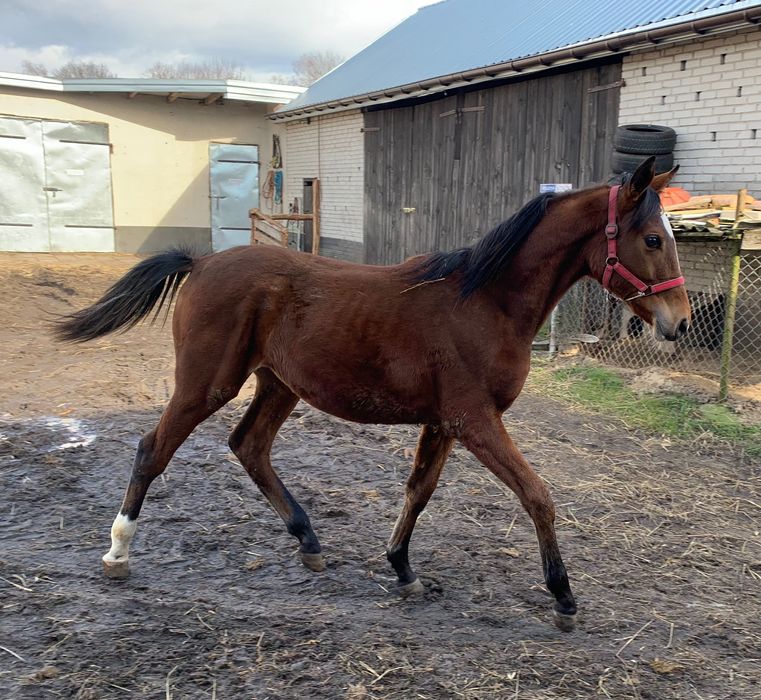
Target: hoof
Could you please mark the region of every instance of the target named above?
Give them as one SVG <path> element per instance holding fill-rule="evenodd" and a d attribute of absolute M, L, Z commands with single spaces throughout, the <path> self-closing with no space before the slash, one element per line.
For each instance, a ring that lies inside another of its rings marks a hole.
<path fill-rule="evenodd" d="M 129 574 L 129 561 L 127 558 L 119 560 L 110 560 L 105 557 L 102 559 L 104 574 L 111 579 L 126 579 Z"/>
<path fill-rule="evenodd" d="M 575 629 L 577 616 L 576 614 L 566 614 L 553 609 L 553 619 L 555 624 L 561 631 L 570 632 Z"/>
<path fill-rule="evenodd" d="M 400 596 L 405 598 L 413 595 L 422 594 L 425 590 L 424 586 L 417 577 L 415 580 L 407 584 L 397 586 L 396 591 Z"/>
<path fill-rule="evenodd" d="M 300 554 L 302 562 L 305 567 L 315 572 L 322 572 L 326 567 L 324 558 L 321 553 L 311 553 L 301 552 Z"/>

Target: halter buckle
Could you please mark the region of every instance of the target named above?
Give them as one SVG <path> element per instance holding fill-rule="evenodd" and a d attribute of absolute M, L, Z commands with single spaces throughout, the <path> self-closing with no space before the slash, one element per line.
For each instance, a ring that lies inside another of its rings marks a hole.
<path fill-rule="evenodd" d="M 605 228 L 605 233 L 606 237 L 612 239 L 617 237 L 619 230 L 617 223 L 608 223 Z"/>

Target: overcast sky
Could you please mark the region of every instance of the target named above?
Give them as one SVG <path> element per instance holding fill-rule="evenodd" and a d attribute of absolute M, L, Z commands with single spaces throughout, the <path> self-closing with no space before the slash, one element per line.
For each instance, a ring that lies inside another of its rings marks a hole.
<path fill-rule="evenodd" d="M 42 0 L 0 0 L 0 71 L 19 72 L 23 60 L 43 63 L 50 71 L 71 60 L 102 62 L 120 77 L 142 77 L 149 66 L 156 62 L 201 61 L 206 58 L 220 58 L 239 63 L 247 68 L 251 80 L 267 81 L 273 74 L 289 74 L 294 59 L 305 52 L 331 50 L 348 58 L 431 0 Z"/>

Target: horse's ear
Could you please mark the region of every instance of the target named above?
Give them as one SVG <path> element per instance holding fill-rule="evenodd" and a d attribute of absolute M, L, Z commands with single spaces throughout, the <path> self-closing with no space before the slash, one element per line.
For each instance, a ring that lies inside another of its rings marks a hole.
<path fill-rule="evenodd" d="M 660 193 L 665 187 L 667 187 L 679 169 L 679 165 L 676 165 L 671 171 L 654 176 L 651 186 L 655 191 Z"/>
<path fill-rule="evenodd" d="M 626 193 L 631 202 L 635 202 L 639 200 L 653 180 L 655 173 L 655 156 L 650 156 L 638 166 L 631 178 L 626 186 Z"/>

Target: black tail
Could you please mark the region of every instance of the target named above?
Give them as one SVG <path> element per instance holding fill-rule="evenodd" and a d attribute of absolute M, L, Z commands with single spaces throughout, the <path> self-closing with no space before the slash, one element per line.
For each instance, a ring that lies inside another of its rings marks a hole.
<path fill-rule="evenodd" d="M 157 315 L 164 303 L 171 302 L 184 278 L 188 275 L 194 265 L 194 256 L 186 250 L 172 249 L 143 260 L 113 285 L 98 302 L 89 307 L 67 316 L 56 322 L 54 332 L 58 340 L 76 342 L 92 340 L 121 329 L 127 331 L 148 315 L 155 307 Z"/>

